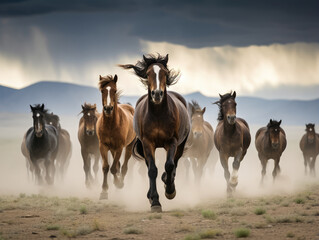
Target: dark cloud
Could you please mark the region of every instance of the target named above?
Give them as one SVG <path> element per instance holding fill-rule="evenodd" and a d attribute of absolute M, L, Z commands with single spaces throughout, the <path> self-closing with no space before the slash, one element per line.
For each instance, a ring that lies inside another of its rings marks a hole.
<path fill-rule="evenodd" d="M 281 1 L 274 0 L 264 1 L 246 0 L 238 1 L 210 0 L 202 1 L 185 0 L 175 1 L 133 1 L 83 0 L 64 1 L 60 0 L 54 1 L 32 0 L 2 1 L 0 5 L 0 16 L 9 18 L 62 13 L 75 13 L 83 15 L 81 22 L 87 22 L 87 13 L 101 13 L 106 15 L 113 14 L 114 18 L 110 20 L 115 24 L 131 25 L 131 35 L 145 40 L 158 41 L 166 41 L 185 45 L 189 47 L 200 47 L 226 45 L 245 46 L 254 44 L 259 45 L 278 43 L 305 42 L 319 42 L 319 36 L 319 2 L 314 0 L 306 1 L 289 0 Z M 63 24 L 58 18 L 56 24 Z M 96 25 L 102 24 L 97 20 Z"/>

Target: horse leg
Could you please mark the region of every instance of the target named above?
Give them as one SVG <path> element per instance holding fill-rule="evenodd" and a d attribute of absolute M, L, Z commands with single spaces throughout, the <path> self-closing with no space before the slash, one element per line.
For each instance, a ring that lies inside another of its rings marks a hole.
<path fill-rule="evenodd" d="M 234 158 L 233 165 L 232 163 L 233 168 L 232 175 L 231 173 L 231 178 L 229 183 L 231 187 L 232 187 L 234 191 L 235 189 L 238 184 L 238 172 L 240 165 L 241 162 L 246 153 L 246 151 L 244 151 L 243 153 L 242 148 L 236 155 Z"/>
<path fill-rule="evenodd" d="M 199 181 L 199 172 L 198 159 L 193 157 L 189 159 L 191 159 L 191 160 L 193 172 L 196 185 Z"/>
<path fill-rule="evenodd" d="M 144 153 L 146 164 L 148 168 L 148 174 L 150 187 L 147 196 L 151 204 L 151 211 L 154 212 L 161 212 L 162 210 L 161 205 L 159 201 L 159 196 L 157 191 L 156 180 L 158 174 L 158 170 L 155 163 L 155 157 L 154 159 L 155 153 L 155 149 L 152 144 L 148 143 L 147 141 L 143 141 L 143 145 Z"/>
<path fill-rule="evenodd" d="M 108 154 L 109 148 L 102 143 L 100 143 L 100 151 L 103 161 L 103 168 L 102 166 L 103 174 L 103 178 L 102 191 L 100 195 L 100 200 L 109 198 L 108 197 L 108 193 L 107 192 L 108 188 L 107 177 L 109 169 L 108 156 Z"/>
<path fill-rule="evenodd" d="M 94 177 L 94 182 L 97 183 L 97 174 L 99 166 L 99 162 L 100 156 L 99 154 L 94 154 L 94 163 L 93 167 Z"/>
<path fill-rule="evenodd" d="M 114 180 L 114 185 L 118 188 L 123 188 L 124 184 L 121 177 L 120 176 L 120 158 L 122 153 L 122 149 L 118 151 L 117 151 L 113 154 L 114 158 L 113 163 L 111 167 L 111 173 L 113 174 Z"/>
<path fill-rule="evenodd" d="M 133 143 L 131 143 L 126 147 L 125 152 L 124 162 L 121 169 L 121 175 L 122 181 L 124 184 L 124 179 L 127 173 L 128 167 L 128 162 L 132 154 L 132 148 L 134 144 L 134 141 L 131 142 Z"/>
<path fill-rule="evenodd" d="M 268 161 L 267 158 L 264 157 L 264 156 L 259 153 L 258 152 L 258 156 L 260 160 L 262 167 L 261 175 L 262 175 L 260 183 L 260 185 L 263 185 L 265 176 L 266 174 L 266 170 Z"/>
<path fill-rule="evenodd" d="M 185 173 L 185 177 L 187 181 L 189 179 L 189 175 L 190 163 L 190 157 L 189 157 L 185 158 L 185 159 L 184 163 L 186 171 Z"/>
<path fill-rule="evenodd" d="M 39 164 L 39 162 L 37 161 L 31 161 L 32 164 L 34 168 L 35 180 L 38 185 L 42 185 L 43 183 L 42 175 L 41 174 L 41 170 Z"/>
<path fill-rule="evenodd" d="M 279 164 L 280 158 L 276 158 L 275 160 L 274 158 L 275 164 L 274 169 L 272 173 L 273 177 L 273 181 L 275 181 L 276 177 L 280 172 L 280 168 Z"/>
<path fill-rule="evenodd" d="M 310 165 L 309 163 L 310 167 L 310 173 L 312 177 L 316 177 L 315 167 L 316 157 L 317 156 L 312 156 L 310 160 Z"/>
<path fill-rule="evenodd" d="M 308 156 L 305 154 L 303 154 L 304 159 L 304 163 L 305 171 L 304 170 L 305 175 L 308 175 L 308 170 L 307 172 L 308 168 L 307 170 L 308 160 Z"/>
<path fill-rule="evenodd" d="M 232 189 L 229 184 L 230 174 L 228 167 L 228 156 L 225 154 L 221 153 L 219 154 L 220 156 L 220 160 L 221 164 L 224 169 L 224 177 L 227 183 L 227 191 L 228 197 L 231 197 L 232 195 Z"/>
<path fill-rule="evenodd" d="M 44 163 L 46 171 L 46 177 L 45 177 L 48 184 L 51 185 L 54 183 L 55 167 L 54 163 L 54 159 L 51 159 L 51 157 L 47 158 L 46 158 Z"/>
<path fill-rule="evenodd" d="M 83 160 L 83 167 L 85 174 L 85 183 L 87 188 L 89 188 L 91 184 L 92 177 L 90 167 L 91 169 L 91 160 L 89 155 L 85 150 L 81 149 L 81 153 Z"/>

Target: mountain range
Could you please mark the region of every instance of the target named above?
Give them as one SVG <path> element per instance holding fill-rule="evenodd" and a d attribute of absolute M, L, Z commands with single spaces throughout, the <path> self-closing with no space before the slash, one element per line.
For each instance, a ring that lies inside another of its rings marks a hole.
<path fill-rule="evenodd" d="M 96 103 L 99 111 L 101 111 L 101 94 L 97 88 L 67 83 L 42 81 L 21 89 L 14 89 L 0 85 L 0 114 L 9 113 L 9 114 L 22 113 L 29 113 L 30 109 L 29 104 L 44 103 L 47 108 L 59 115 L 75 115 L 79 114 L 81 110 L 81 106 L 84 102 L 91 103 Z M 296 100 L 286 99 L 274 100 L 252 97 L 240 96 L 236 98 L 237 104 L 237 116 L 241 117 L 247 120 L 249 124 L 264 125 L 268 123 L 270 118 L 278 120 L 282 118 L 283 124 L 292 125 L 303 125 L 310 122 L 319 124 L 319 98 L 311 100 Z M 190 94 L 184 95 L 187 101 L 196 100 L 202 107 L 206 107 L 205 119 L 215 125 L 217 124 L 218 107 L 212 103 L 218 100 L 218 98 L 205 96 L 198 92 L 195 92 Z M 123 103 L 130 103 L 134 106 L 139 96 L 127 96 L 123 95 L 119 101 Z"/>

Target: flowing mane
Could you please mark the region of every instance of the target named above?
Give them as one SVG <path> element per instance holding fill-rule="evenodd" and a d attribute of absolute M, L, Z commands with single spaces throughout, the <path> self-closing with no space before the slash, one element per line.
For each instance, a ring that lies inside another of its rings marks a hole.
<path fill-rule="evenodd" d="M 229 93 L 227 93 L 223 95 L 220 95 L 220 100 L 213 103 L 216 104 L 217 104 L 219 108 L 219 111 L 217 120 L 222 121 L 224 119 L 224 115 L 222 109 L 222 104 L 227 100 L 231 98 L 234 99 L 233 94 L 232 96 L 232 91 Z"/>
<path fill-rule="evenodd" d="M 82 105 L 82 112 L 81 110 L 80 115 L 81 113 L 85 113 L 91 110 L 96 110 L 96 104 L 92 104 L 84 103 L 84 105 Z"/>
<path fill-rule="evenodd" d="M 190 106 L 190 111 L 191 117 L 196 111 L 200 111 L 202 110 L 200 106 L 197 101 L 193 100 L 187 104 Z"/>
<path fill-rule="evenodd" d="M 137 76 L 140 77 L 140 80 L 146 88 L 148 86 L 147 73 L 148 68 L 153 64 L 154 64 L 158 63 L 163 65 L 167 71 L 167 79 L 166 84 L 167 86 L 174 85 L 178 80 L 180 73 L 179 71 L 169 70 L 167 64 L 168 58 L 168 54 L 164 57 L 159 54 L 156 56 L 152 54 L 149 54 L 145 56 L 143 54 L 143 60 L 139 61 L 134 65 L 130 64 L 122 65 L 117 65 L 125 69 L 129 69 L 133 68 Z"/>

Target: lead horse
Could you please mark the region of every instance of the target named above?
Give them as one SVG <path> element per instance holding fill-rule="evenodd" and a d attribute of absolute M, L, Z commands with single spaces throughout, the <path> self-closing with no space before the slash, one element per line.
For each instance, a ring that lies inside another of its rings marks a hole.
<path fill-rule="evenodd" d="M 228 196 L 232 196 L 232 193 L 235 189 L 238 183 L 238 172 L 241 162 L 246 154 L 246 153 L 251 141 L 250 131 L 247 122 L 243 119 L 236 117 L 236 108 L 237 104 L 235 100 L 236 96 L 235 90 L 233 93 L 228 93 L 220 96 L 220 100 L 214 103 L 219 106 L 218 125 L 217 125 L 214 137 L 215 145 L 219 152 L 220 158 L 221 163 L 224 169 L 224 176 L 227 182 L 227 190 Z M 230 173 L 228 167 L 228 158 L 234 156 L 232 176 Z"/>
<path fill-rule="evenodd" d="M 162 211 L 156 184 L 156 179 L 158 174 L 158 170 L 155 163 L 155 152 L 156 148 L 164 148 L 167 152 L 165 167 L 165 171 L 162 175 L 162 180 L 165 185 L 165 194 L 168 199 L 173 199 L 176 194 L 175 184 L 174 182 L 178 161 L 183 154 L 184 148 L 190 129 L 190 124 L 187 109 L 187 104 L 183 97 L 175 92 L 167 91 L 167 86 L 176 83 L 179 74 L 169 69 L 167 65 L 168 59 L 168 54 L 164 57 L 160 55 L 156 56 L 152 55 L 143 56 L 143 60 L 138 61 L 136 65 L 128 64 L 119 66 L 125 69 L 133 69 L 138 77 L 140 77 L 141 81 L 148 90 L 147 94 L 142 96 L 137 102 L 134 117 L 134 129 L 137 135 L 137 139 L 134 145 L 133 155 L 144 159 L 148 168 L 148 173 L 150 186 L 148 191 L 147 196 L 151 204 L 151 211 L 156 212 Z"/>
<path fill-rule="evenodd" d="M 96 125 L 100 151 L 103 161 L 103 180 L 102 191 L 99 199 L 108 199 L 107 189 L 108 191 L 107 177 L 109 169 L 108 156 L 108 152 L 110 151 L 113 157 L 113 162 L 111 168 L 111 172 L 114 178 L 114 183 L 117 188 L 122 188 L 124 185 L 124 180 L 128 167 L 128 162 L 132 154 L 132 149 L 136 134 L 133 129 L 133 122 L 134 108 L 128 104 L 118 104 L 120 91 L 117 91 L 117 82 L 118 78 L 116 74 L 114 77 L 110 75 L 105 77 L 100 76 L 99 83 L 99 88 L 102 94 L 102 99 L 103 111 L 98 120 Z M 124 147 L 125 149 L 125 154 L 123 166 L 120 168 L 120 158 Z"/>
<path fill-rule="evenodd" d="M 315 169 L 315 165 L 316 159 L 319 153 L 319 135 L 315 131 L 315 124 L 308 123 L 310 124 L 306 124 L 306 134 L 303 135 L 300 141 L 300 148 L 303 153 L 305 170 L 305 174 L 307 174 L 307 165 L 309 165 L 310 173 L 312 176 L 316 176 Z"/>

